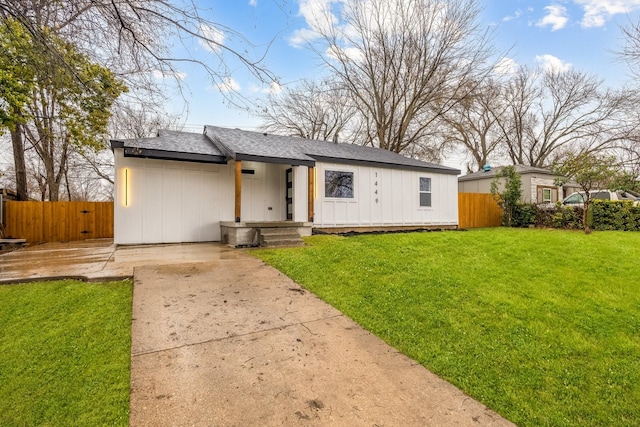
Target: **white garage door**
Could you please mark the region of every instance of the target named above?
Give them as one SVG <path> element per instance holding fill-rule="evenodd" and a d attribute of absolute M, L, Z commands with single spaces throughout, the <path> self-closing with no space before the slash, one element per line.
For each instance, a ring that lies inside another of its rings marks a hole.
<path fill-rule="evenodd" d="M 125 165 L 118 172 L 122 175 L 126 171 L 128 189 L 119 188 L 118 192 L 127 191 L 127 200 L 123 203 L 121 193 L 116 207 L 115 242 L 121 244 L 220 241 L 220 174 L 218 165 L 197 164 L 144 159 L 124 158 Z"/>

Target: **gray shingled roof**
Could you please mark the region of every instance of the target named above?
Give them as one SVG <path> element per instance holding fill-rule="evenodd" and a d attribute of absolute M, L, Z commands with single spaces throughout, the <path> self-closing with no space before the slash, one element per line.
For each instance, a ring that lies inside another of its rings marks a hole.
<path fill-rule="evenodd" d="M 133 139 L 116 140 L 119 142 L 124 143 L 124 147 L 137 148 L 151 150 L 157 150 L 169 152 L 189 153 L 210 155 L 217 156 L 225 156 L 204 134 L 164 130 L 160 130 L 157 137 Z"/>
<path fill-rule="evenodd" d="M 260 160 L 268 162 L 308 165 L 313 165 L 316 161 L 376 165 L 380 167 L 392 167 L 397 168 L 426 170 L 439 173 L 458 175 L 460 170 L 436 164 L 406 157 L 386 150 L 349 144 L 337 143 L 276 135 L 210 126 L 205 126 L 205 133 L 214 143 L 219 144 L 230 158 L 242 160 Z"/>
<path fill-rule="evenodd" d="M 224 150 L 230 158 L 244 160 L 252 157 L 257 160 L 261 158 L 265 160 L 271 159 L 273 161 L 281 160 L 285 162 L 295 161 L 292 163 L 309 164 L 313 164 L 314 160 L 305 154 L 299 148 L 297 142 L 305 141 L 304 139 L 274 135 L 268 135 L 263 133 L 246 131 L 238 129 L 232 129 L 209 126 L 205 126 L 204 134 Z"/>
<path fill-rule="evenodd" d="M 429 171 L 439 173 L 457 175 L 459 170 L 437 164 L 409 158 L 386 150 L 349 144 L 313 140 L 210 126 L 205 126 L 204 134 L 163 130 L 159 131 L 157 137 L 150 138 L 111 140 L 112 148 L 124 148 L 125 156 L 145 157 L 178 160 L 223 163 L 228 159 L 241 160 L 248 160 L 295 165 L 314 166 L 316 161 L 352 164 L 365 164 L 371 166 Z"/>
<path fill-rule="evenodd" d="M 486 178 L 492 178 L 504 168 L 504 166 L 497 167 L 492 167 L 491 170 L 486 172 L 482 171 L 472 173 L 462 176 L 457 179 L 460 181 L 469 181 Z M 543 168 L 521 165 L 515 165 L 516 171 L 520 174 L 534 173 L 555 176 L 550 170 Z"/>

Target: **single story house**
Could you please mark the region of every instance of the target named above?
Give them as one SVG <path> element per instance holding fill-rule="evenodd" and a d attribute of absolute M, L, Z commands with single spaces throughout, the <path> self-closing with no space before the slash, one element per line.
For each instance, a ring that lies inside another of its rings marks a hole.
<path fill-rule="evenodd" d="M 554 182 L 557 176 L 548 169 L 522 165 L 515 165 L 516 171 L 520 174 L 522 182 L 522 201 L 526 203 L 541 204 L 555 203 L 562 200 L 567 196 L 575 191 L 579 191 L 578 185 L 574 184 L 568 183 L 563 186 L 556 186 Z M 458 191 L 461 193 L 490 193 L 490 188 L 492 182 L 503 167 L 486 167 L 485 170 L 468 174 L 458 178 Z"/>
<path fill-rule="evenodd" d="M 303 235 L 311 234 L 312 228 L 330 232 L 356 230 L 389 229 L 456 228 L 458 221 L 457 193 L 456 189 L 458 170 L 406 157 L 382 149 L 209 126 L 205 126 L 203 134 L 161 130 L 156 137 L 110 141 L 115 159 L 115 205 L 114 240 L 116 244 L 130 244 L 220 241 L 236 246 L 259 244 L 266 229 L 288 226 Z"/>

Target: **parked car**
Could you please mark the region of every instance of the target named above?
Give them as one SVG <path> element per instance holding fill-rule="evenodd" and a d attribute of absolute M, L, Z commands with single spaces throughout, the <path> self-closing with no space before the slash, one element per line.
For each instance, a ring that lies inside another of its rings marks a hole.
<path fill-rule="evenodd" d="M 624 200 L 633 201 L 635 205 L 640 205 L 640 194 L 630 191 L 592 190 L 594 191 L 590 191 L 590 197 L 591 201 L 596 200 L 601 200 L 624 201 Z M 562 201 L 562 206 L 580 207 L 584 207 L 585 192 L 574 192 Z"/>

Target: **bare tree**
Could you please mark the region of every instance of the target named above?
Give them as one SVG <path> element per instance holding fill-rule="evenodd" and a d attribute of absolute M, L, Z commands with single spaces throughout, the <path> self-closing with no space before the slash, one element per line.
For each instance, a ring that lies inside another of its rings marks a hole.
<path fill-rule="evenodd" d="M 535 107 L 537 100 L 541 98 L 540 88 L 536 84 L 536 74 L 526 67 L 520 67 L 517 73 L 510 78 L 508 82 L 504 85 L 503 100 L 505 107 L 500 119 L 496 122 L 502 134 L 506 152 L 514 165 L 521 164 L 527 164 L 526 155 L 526 147 L 529 139 L 533 138 L 532 131 L 538 126 L 538 119 Z"/>
<path fill-rule="evenodd" d="M 487 32 L 481 29 L 478 23 L 479 6 L 477 0 L 453 0 L 445 2 L 437 0 L 374 0 L 366 2 L 346 0 L 340 17 L 326 10 L 322 16 L 317 16 L 314 30 L 321 36 L 312 46 L 344 86 L 360 111 L 360 116 L 364 120 L 363 143 L 396 152 L 433 156 L 435 153 L 431 136 L 437 118 L 467 96 L 473 88 L 468 82 L 481 81 L 489 55 Z"/>
<path fill-rule="evenodd" d="M 165 112 L 148 105 L 132 105 L 125 102 L 116 102 L 113 108 L 108 130 L 110 138 L 123 138 L 127 139 L 144 138 L 156 136 L 159 129 L 180 130 L 184 127 L 179 115 L 175 114 L 169 114 Z"/>
<path fill-rule="evenodd" d="M 614 148 L 619 142 L 628 139 L 630 128 L 628 121 L 629 114 L 635 103 L 636 96 L 634 91 L 615 91 L 604 88 L 601 80 L 581 72 L 572 70 L 560 71 L 533 72 L 523 67 L 508 83 L 505 101 L 507 106 L 506 115 L 498 123 L 506 144 L 508 154 L 514 164 L 524 164 L 539 167 L 547 166 L 560 158 L 568 152 L 583 151 L 596 152 Z"/>
<path fill-rule="evenodd" d="M 230 78 L 231 71 L 236 69 L 239 63 L 261 81 L 272 82 L 276 77 L 264 66 L 264 57 L 268 48 L 256 48 L 238 32 L 203 17 L 203 12 L 194 1 L 136 0 L 118 1 L 102 0 L 12 0 L 8 2 L 0 2 L 0 23 L 19 22 L 22 32 L 29 36 L 31 45 L 50 66 L 65 67 L 76 79 L 79 88 L 86 84 L 66 55 L 66 46 L 72 45 L 92 61 L 112 71 L 129 88 L 128 101 L 140 104 L 159 103 L 162 98 L 161 78 L 173 78 L 177 83 L 181 80 L 180 64 L 196 63 L 210 76 L 213 84 L 222 85 Z M 27 179 L 24 152 L 29 147 L 28 131 L 25 127 L 28 117 L 21 117 L 21 110 L 12 114 L 19 119 L 10 124 L 13 146 L 18 193 L 26 197 Z M 188 52 L 183 56 L 172 56 L 171 44 L 182 43 Z M 189 47 L 195 43 L 203 47 L 207 56 L 196 57 Z M 232 90 L 223 92 L 230 102 L 242 101 Z M 55 141 L 60 147 L 65 142 Z M 51 42 L 58 39 L 66 43 Z"/>
<path fill-rule="evenodd" d="M 276 78 L 264 65 L 265 52 L 259 51 L 244 37 L 232 29 L 203 17 L 202 11 L 194 1 L 138 0 L 118 1 L 102 0 L 12 0 L 8 2 L 0 2 L 0 20 L 12 18 L 20 22 L 33 38 L 43 43 L 50 59 L 64 62 L 64 56 L 57 46 L 47 43 L 48 33 L 53 33 L 81 49 L 94 61 L 112 70 L 122 79 L 126 80 L 129 87 L 134 87 L 133 79 L 143 79 L 138 86 L 142 88 L 144 83 L 152 83 L 152 71 L 167 76 L 179 75 L 178 65 L 186 62 L 199 64 L 209 75 L 215 83 L 222 84 L 230 75 L 237 61 L 262 81 L 271 82 Z M 185 44 L 196 42 L 204 46 L 211 57 L 201 59 L 189 54 L 178 58 L 170 54 L 170 40 Z"/>
<path fill-rule="evenodd" d="M 640 19 L 633 22 L 631 20 L 627 26 L 621 28 L 623 35 L 625 39 L 625 43 L 621 50 L 617 52 L 618 57 L 628 64 L 631 74 L 634 78 L 631 83 L 637 85 L 637 81 L 640 76 Z M 627 169 L 631 170 L 638 178 L 640 175 L 640 133 L 636 128 L 629 132 L 631 136 L 627 142 L 623 143 L 616 149 L 618 157 L 622 159 L 623 163 Z M 635 108 L 633 116 L 630 119 L 630 123 L 636 124 L 640 124 L 640 115 Z"/>
<path fill-rule="evenodd" d="M 263 122 L 262 129 L 267 132 L 318 140 L 339 140 L 345 142 L 352 142 L 355 133 L 351 127 L 358 122 L 353 118 L 357 115 L 357 110 L 350 101 L 347 92 L 334 81 L 325 79 L 319 82 L 304 80 L 297 86 L 293 88 L 288 88 L 282 93 L 269 95 L 261 112 Z"/>
<path fill-rule="evenodd" d="M 633 76 L 637 78 L 640 77 L 640 19 L 634 22 L 630 22 L 626 27 L 620 27 L 625 40 L 625 43 L 621 50 L 617 52 L 618 57 L 619 57 L 627 63 Z"/>
<path fill-rule="evenodd" d="M 498 80 L 488 79 L 487 81 L 476 86 L 474 91 L 448 111 L 444 112 L 441 117 L 443 126 L 442 137 L 446 143 L 464 147 L 466 152 L 471 156 L 472 162 L 468 166 L 469 170 L 477 171 L 487 164 L 491 156 L 495 156 L 503 146 L 504 135 L 499 131 L 498 122 L 503 121 L 506 108 L 503 89 Z"/>

